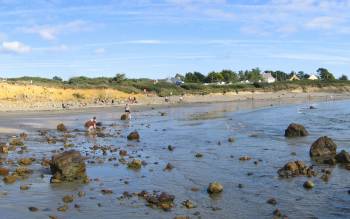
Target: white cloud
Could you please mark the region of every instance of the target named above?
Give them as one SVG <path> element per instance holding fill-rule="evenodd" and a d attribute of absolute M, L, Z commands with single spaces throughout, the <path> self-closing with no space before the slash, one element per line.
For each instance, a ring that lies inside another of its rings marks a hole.
<path fill-rule="evenodd" d="M 330 29 L 332 28 L 339 23 L 339 19 L 338 19 L 334 17 L 323 16 L 314 18 L 313 19 L 306 23 L 306 27 L 313 29 Z"/>
<path fill-rule="evenodd" d="M 26 33 L 30 33 L 37 34 L 42 38 L 46 40 L 55 40 L 59 34 L 70 32 L 77 32 L 86 31 L 91 29 L 91 25 L 84 21 L 79 20 L 75 20 L 75 21 L 68 22 L 63 24 L 55 25 L 41 25 L 29 27 L 21 28 L 22 31 Z"/>
<path fill-rule="evenodd" d="M 2 45 L 1 50 L 5 52 L 13 53 L 18 54 L 22 54 L 31 52 L 32 48 L 22 43 L 17 41 L 13 41 L 9 42 L 10 41 L 6 41 L 2 43 Z"/>

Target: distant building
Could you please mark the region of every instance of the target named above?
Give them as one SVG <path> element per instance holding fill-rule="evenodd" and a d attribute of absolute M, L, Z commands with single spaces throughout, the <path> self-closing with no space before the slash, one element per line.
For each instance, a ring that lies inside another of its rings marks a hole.
<path fill-rule="evenodd" d="M 276 80 L 272 75 L 271 73 L 263 73 L 262 75 L 263 81 L 264 81 L 268 83 L 274 83 Z"/>
<path fill-rule="evenodd" d="M 308 78 L 308 80 L 318 80 L 318 77 L 315 75 L 310 75 Z"/>
<path fill-rule="evenodd" d="M 291 81 L 300 80 L 300 78 L 296 75 L 295 74 L 288 80 Z"/>

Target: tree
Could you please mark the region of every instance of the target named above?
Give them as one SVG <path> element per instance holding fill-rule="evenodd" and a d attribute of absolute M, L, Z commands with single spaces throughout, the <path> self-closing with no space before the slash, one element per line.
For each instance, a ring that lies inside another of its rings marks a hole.
<path fill-rule="evenodd" d="M 247 79 L 251 82 L 258 82 L 263 80 L 261 73 L 261 70 L 259 68 L 255 68 L 249 71 L 246 71 L 245 74 L 247 74 Z"/>
<path fill-rule="evenodd" d="M 213 71 L 209 73 L 206 78 L 205 81 L 209 83 L 213 83 L 220 82 L 224 81 L 224 78 L 221 73 Z"/>
<path fill-rule="evenodd" d="M 190 83 L 203 83 L 205 79 L 205 76 L 199 72 L 189 72 L 185 74 L 185 82 Z"/>
<path fill-rule="evenodd" d="M 125 74 L 121 74 L 120 73 L 116 74 L 117 75 L 113 78 L 113 82 L 114 81 L 118 83 L 121 83 L 122 81 L 126 80 Z"/>
<path fill-rule="evenodd" d="M 340 76 L 338 80 L 347 81 L 348 79 L 348 77 L 347 76 L 343 74 L 344 75 Z"/>
<path fill-rule="evenodd" d="M 335 79 L 334 75 L 327 70 L 328 69 L 323 68 L 319 68 L 317 71 L 317 73 L 318 73 L 321 80 L 328 81 L 335 80 Z"/>
<path fill-rule="evenodd" d="M 236 73 L 230 70 L 223 70 L 219 73 L 223 76 L 225 82 L 230 83 L 228 82 L 233 82 L 238 80 L 238 77 Z"/>
<path fill-rule="evenodd" d="M 299 77 L 302 81 L 302 79 L 306 79 L 306 75 L 305 77 L 306 74 L 302 71 L 300 71 L 297 73 L 297 77 Z"/>
<path fill-rule="evenodd" d="M 57 76 L 55 76 L 51 79 L 53 80 L 62 82 L 63 80 L 63 79 Z"/>

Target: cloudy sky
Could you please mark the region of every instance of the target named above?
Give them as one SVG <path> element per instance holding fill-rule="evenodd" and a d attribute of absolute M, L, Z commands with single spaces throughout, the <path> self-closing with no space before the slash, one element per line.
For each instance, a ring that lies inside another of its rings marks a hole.
<path fill-rule="evenodd" d="M 206 73 L 212 70 L 232 69 L 237 70 L 257 67 L 270 70 L 296 71 L 301 70 L 312 73 L 319 67 L 329 68 L 335 75 L 350 74 L 350 0 L 176 0 L 25 0 L 0 0 L 0 77 L 10 77 L 26 75 L 52 77 L 56 75 L 66 78 L 79 75 L 94 76 L 111 76 L 121 72 L 126 73 L 128 77 L 138 77 L 161 78 L 180 73 L 197 70 Z"/>

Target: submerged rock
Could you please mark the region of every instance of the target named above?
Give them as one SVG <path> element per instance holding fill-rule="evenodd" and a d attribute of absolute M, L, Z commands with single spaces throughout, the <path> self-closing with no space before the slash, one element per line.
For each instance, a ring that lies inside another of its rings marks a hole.
<path fill-rule="evenodd" d="M 212 194 L 217 193 L 221 193 L 223 190 L 223 186 L 218 182 L 212 182 L 214 183 L 210 183 L 207 189 L 208 193 Z"/>
<path fill-rule="evenodd" d="M 312 177 L 310 176 L 315 176 L 316 174 L 312 168 L 304 164 L 304 162 L 300 161 L 296 161 L 292 162 L 289 162 L 282 167 L 282 168 L 278 170 L 278 175 L 283 178 L 286 178 L 298 176 L 307 176 Z"/>
<path fill-rule="evenodd" d="M 86 166 L 84 160 L 79 151 L 71 150 L 53 156 L 50 164 L 50 168 L 53 175 L 50 182 L 71 181 L 78 180 L 82 180 L 86 182 L 87 178 L 86 171 Z"/>
<path fill-rule="evenodd" d="M 63 132 L 67 131 L 67 130 L 66 126 L 62 123 L 61 123 L 57 125 L 57 131 Z"/>
<path fill-rule="evenodd" d="M 299 137 L 308 136 L 309 134 L 308 132 L 303 125 L 298 124 L 294 123 L 291 123 L 285 131 L 285 137 Z"/>
<path fill-rule="evenodd" d="M 136 131 L 134 131 L 130 133 L 127 137 L 128 140 L 139 140 L 140 138 L 140 136 L 138 132 Z"/>
<path fill-rule="evenodd" d="M 22 158 L 18 160 L 18 163 L 21 165 L 31 165 L 33 161 L 32 158 Z"/>
<path fill-rule="evenodd" d="M 335 156 L 336 161 L 339 163 L 348 163 L 346 164 L 350 163 L 350 157 L 349 153 L 344 150 L 343 150 Z"/>
<path fill-rule="evenodd" d="M 182 202 L 182 205 L 187 208 L 189 209 L 196 208 L 196 204 L 190 200 L 186 200 Z"/>
<path fill-rule="evenodd" d="M 323 136 L 316 140 L 311 146 L 310 151 L 310 155 L 312 158 L 329 157 L 334 157 L 336 154 L 337 145 L 334 143 L 332 139 L 326 136 Z"/>
<path fill-rule="evenodd" d="M 277 203 L 276 199 L 275 198 L 271 198 L 267 200 L 267 203 L 272 205 L 276 205 Z"/>
<path fill-rule="evenodd" d="M 12 146 L 23 146 L 24 144 L 22 140 L 17 138 L 13 138 L 10 142 L 9 144 Z"/>

